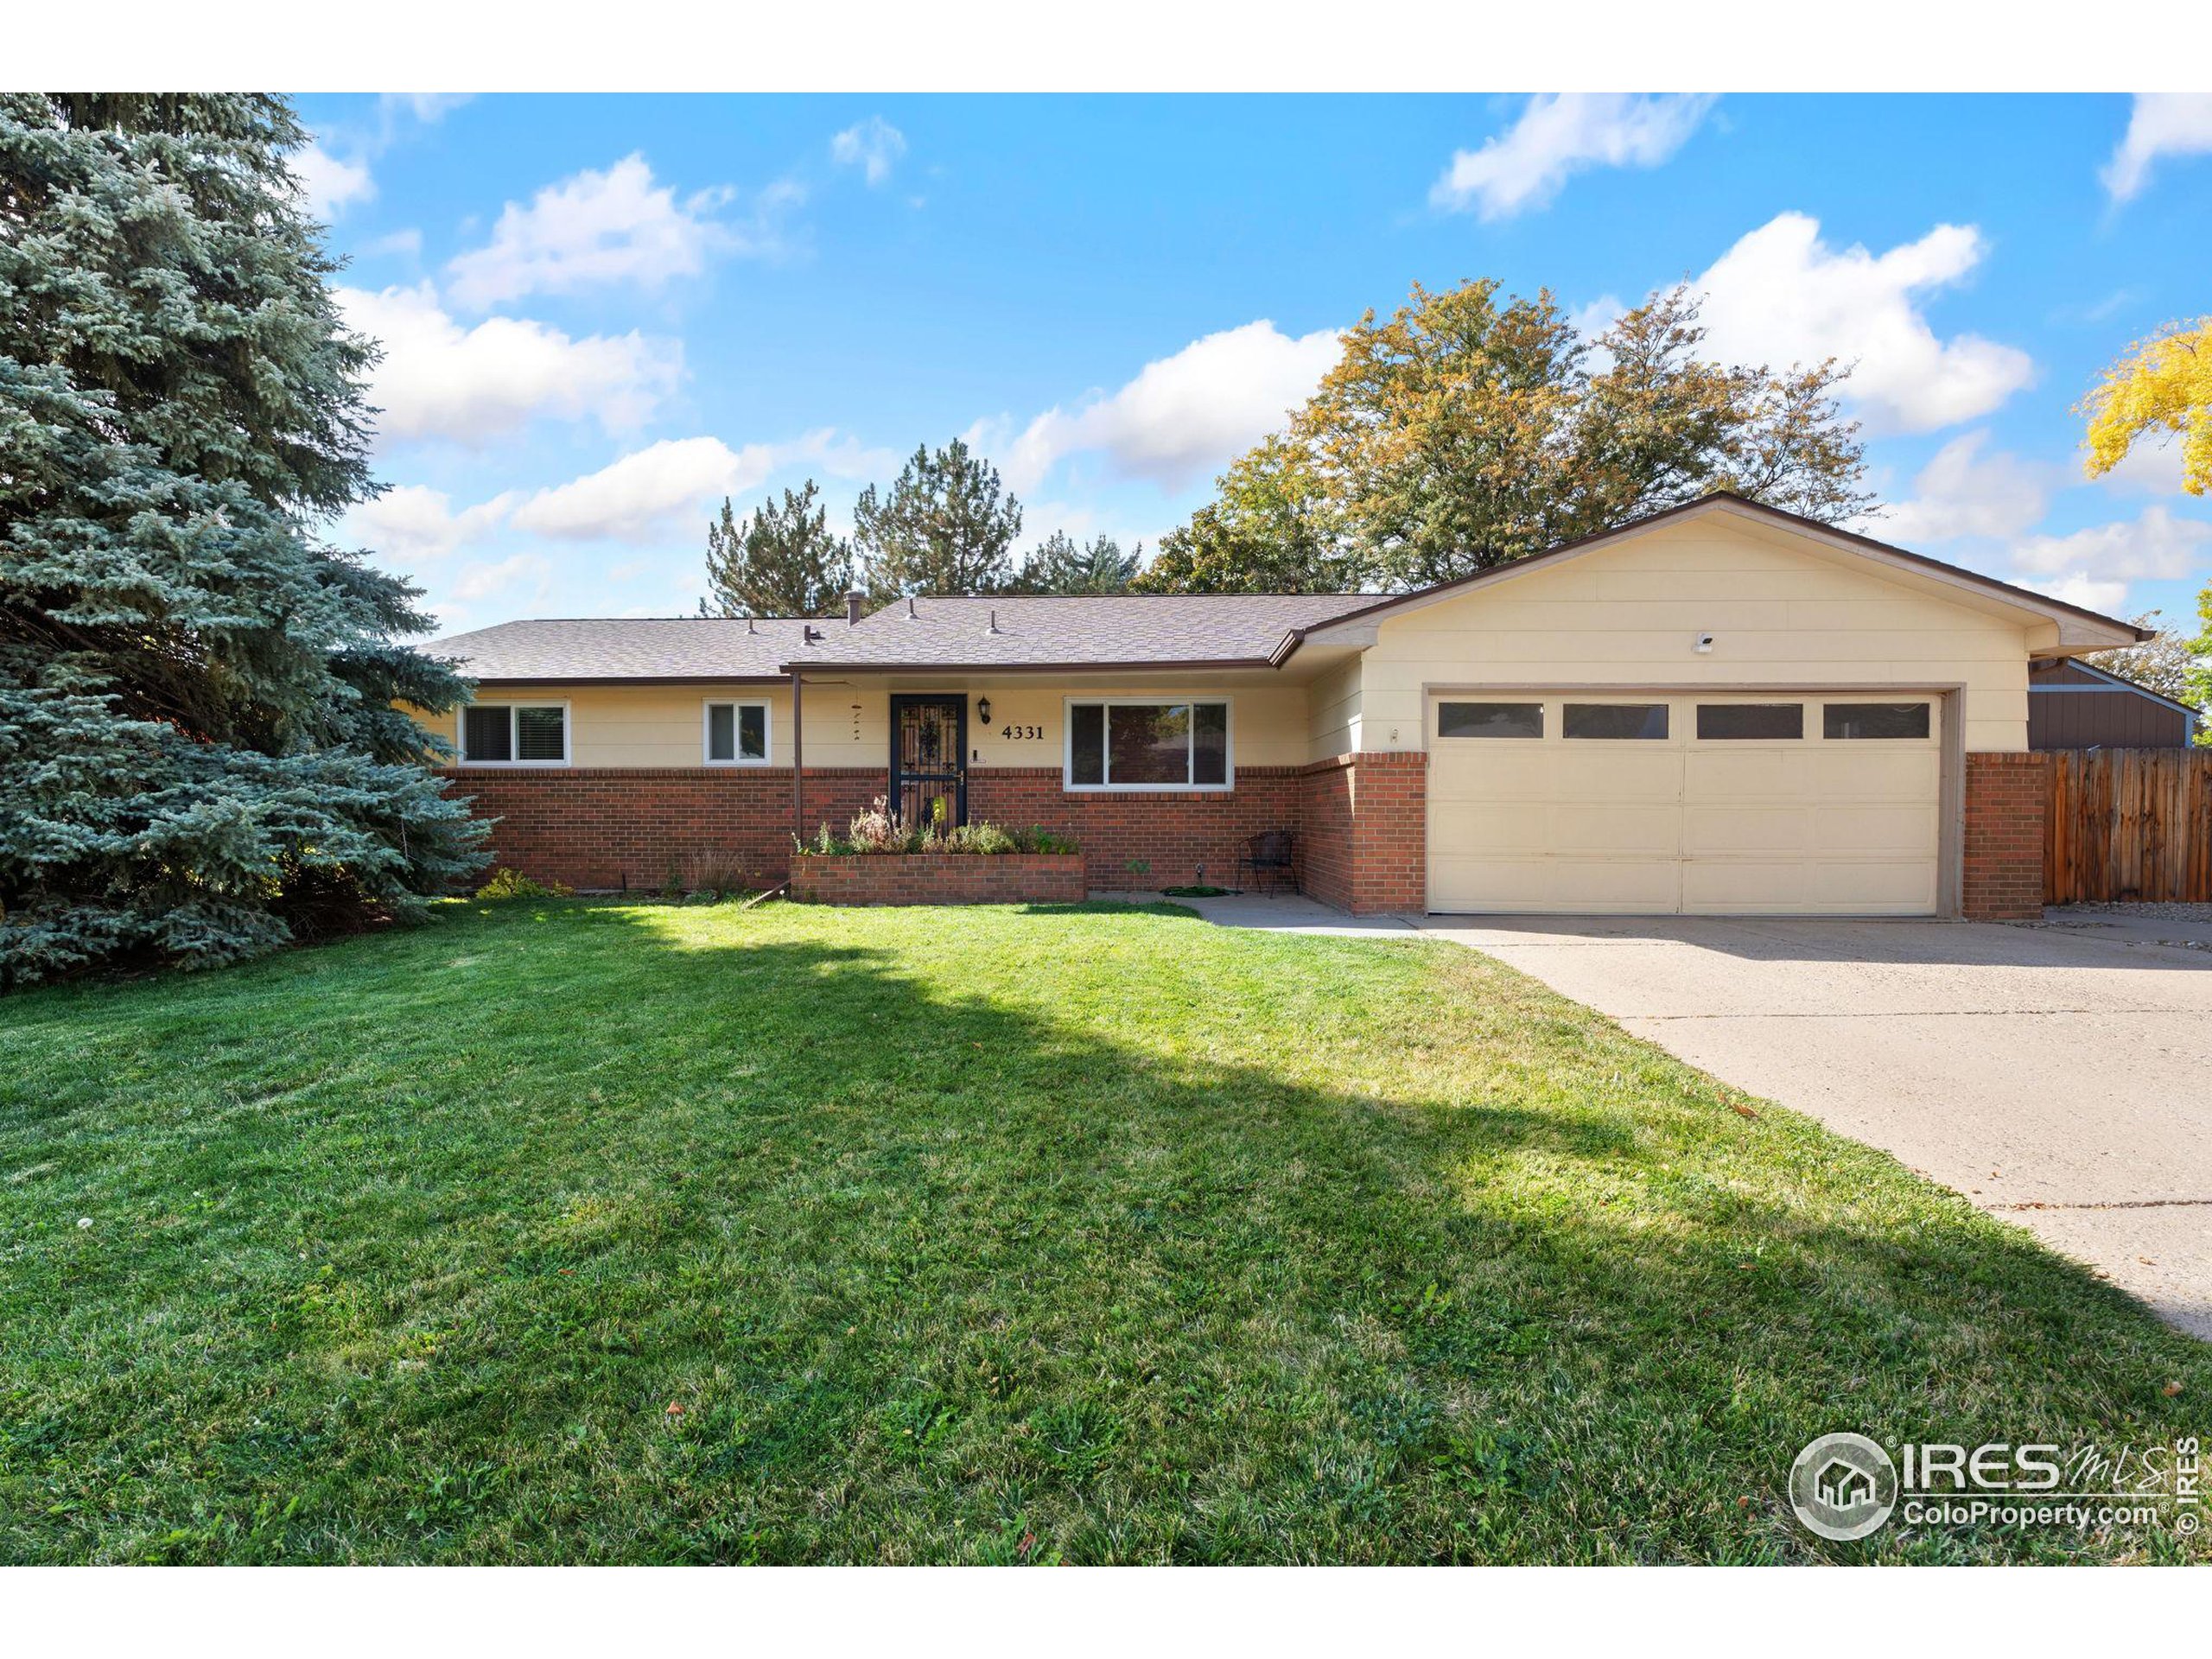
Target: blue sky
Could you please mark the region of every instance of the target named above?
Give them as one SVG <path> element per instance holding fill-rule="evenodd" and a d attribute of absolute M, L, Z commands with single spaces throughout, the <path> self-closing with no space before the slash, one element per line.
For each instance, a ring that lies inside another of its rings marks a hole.
<path fill-rule="evenodd" d="M 2212 98 L 1592 97 L 677 97 L 302 98 L 317 142 L 301 166 L 342 255 L 348 315 L 385 342 L 377 468 L 393 490 L 340 529 L 420 583 L 448 632 L 520 616 L 683 613 L 696 602 L 706 512 L 728 493 L 742 509 L 811 474 L 842 519 L 864 483 L 887 480 L 915 445 L 965 435 L 1002 468 L 1026 505 L 1025 549 L 1057 528 L 1152 542 L 1209 498 L 1213 474 L 1301 398 L 1333 356 L 1333 330 L 1424 285 L 1489 275 L 1594 320 L 1684 277 L 1705 290 L 1716 353 L 1743 360 L 1854 359 L 1847 391 L 1888 514 L 1864 527 L 1908 546 L 2100 607 L 2189 622 L 2212 566 L 2212 501 L 2182 495 L 2173 453 L 2143 453 L 2112 481 L 2082 480 L 2075 404 L 2107 360 L 2161 323 L 2212 311 Z"/>

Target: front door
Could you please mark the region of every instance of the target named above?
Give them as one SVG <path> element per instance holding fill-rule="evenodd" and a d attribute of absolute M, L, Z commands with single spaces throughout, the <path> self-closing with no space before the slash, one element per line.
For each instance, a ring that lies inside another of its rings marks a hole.
<path fill-rule="evenodd" d="M 950 828 L 965 823 L 966 700 L 963 696 L 892 696 L 890 782 L 892 805 L 907 826 Z"/>

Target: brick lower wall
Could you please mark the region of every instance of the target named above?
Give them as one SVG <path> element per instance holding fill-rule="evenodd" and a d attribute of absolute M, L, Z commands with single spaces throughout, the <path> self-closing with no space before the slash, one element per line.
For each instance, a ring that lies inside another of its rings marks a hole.
<path fill-rule="evenodd" d="M 1201 866 L 1208 883 L 1226 887 L 1237 885 L 1236 860 L 1245 853 L 1248 837 L 1272 830 L 1300 830 L 1299 768 L 1239 766 L 1233 790 L 1225 792 L 1184 791 L 1129 793 L 1066 791 L 1059 768 L 976 768 L 969 773 L 968 816 L 1012 828 L 1042 827 L 1073 836 L 1084 855 L 1092 887 L 1152 889 L 1197 882 Z"/>
<path fill-rule="evenodd" d="M 1961 909 L 1966 918 L 1982 920 L 2033 919 L 2041 916 L 2044 896 L 2044 834 L 2050 791 L 2046 756 L 2037 753 L 1970 753 L 1966 754 Z"/>
<path fill-rule="evenodd" d="M 789 767 L 679 769 L 574 768 L 510 771 L 449 770 L 450 793 L 471 798 L 476 817 L 494 820 L 488 851 L 494 863 L 582 889 L 659 889 L 673 876 L 682 885 L 695 885 L 694 861 L 709 857 L 737 863 L 749 885 L 769 886 L 785 880 L 792 847 L 792 775 Z M 807 832 L 825 820 L 839 830 L 887 787 L 884 771 L 808 768 L 804 778 Z"/>
<path fill-rule="evenodd" d="M 673 877 L 689 886 L 695 861 L 708 855 L 736 861 L 751 884 L 771 885 L 786 879 L 791 850 L 791 773 L 788 768 L 448 770 L 454 793 L 472 798 L 476 816 L 495 820 L 489 849 L 494 863 L 582 889 L 658 889 Z M 1298 768 L 1241 767 L 1233 791 L 1130 794 L 1068 792 L 1058 768 L 974 768 L 969 778 L 969 817 L 1013 827 L 1044 826 L 1077 838 L 1092 887 L 1154 888 L 1206 880 L 1233 886 L 1247 837 L 1270 830 L 1300 828 Z M 884 771 L 809 768 L 804 778 L 807 834 L 826 821 L 838 833 L 888 786 Z"/>
<path fill-rule="evenodd" d="M 1082 902 L 1090 890 L 1082 855 L 939 855 L 794 856 L 791 861 L 791 897 L 800 901 L 845 905 L 896 905 Z"/>

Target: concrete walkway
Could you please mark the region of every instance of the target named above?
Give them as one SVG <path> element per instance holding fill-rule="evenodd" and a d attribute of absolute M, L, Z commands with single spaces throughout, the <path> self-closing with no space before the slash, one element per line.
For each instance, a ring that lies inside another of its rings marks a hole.
<path fill-rule="evenodd" d="M 1808 1113 L 1835 1130 L 1884 1148 L 2131 1290 L 2178 1327 L 2212 1340 L 2212 918 L 2052 911 L 2044 925 L 1694 918 L 1419 918 L 1407 925 L 1498 957 L 1726 1082 Z M 1195 906 L 1223 923 L 1370 931 L 1301 899 L 1266 925 L 1213 900 Z"/>

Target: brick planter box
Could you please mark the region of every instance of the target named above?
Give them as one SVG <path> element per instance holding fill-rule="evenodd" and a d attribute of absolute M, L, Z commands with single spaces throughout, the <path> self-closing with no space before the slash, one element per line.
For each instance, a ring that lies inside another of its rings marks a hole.
<path fill-rule="evenodd" d="M 1072 854 L 952 855 L 944 854 L 830 855 L 796 854 L 790 860 L 790 898 L 798 901 L 853 906 L 1081 902 L 1087 895 L 1084 856 Z"/>

